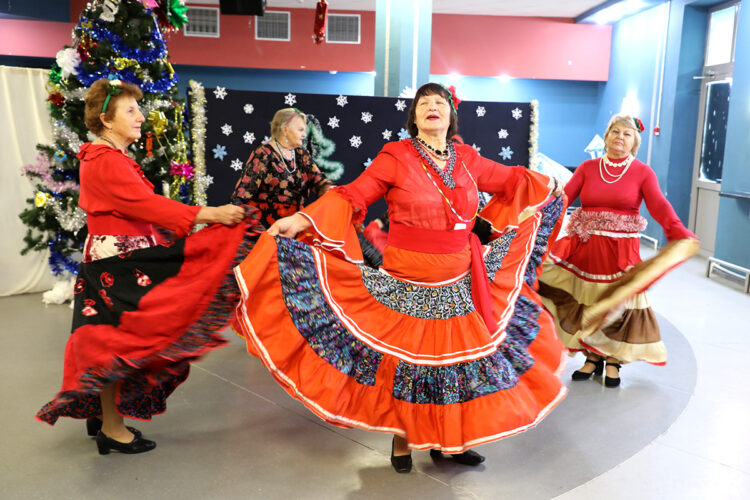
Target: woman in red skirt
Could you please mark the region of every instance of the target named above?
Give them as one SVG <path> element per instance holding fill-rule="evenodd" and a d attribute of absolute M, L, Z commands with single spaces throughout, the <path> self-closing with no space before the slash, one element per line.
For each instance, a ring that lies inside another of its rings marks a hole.
<path fill-rule="evenodd" d="M 66 347 L 62 389 L 57 396 L 39 411 L 36 418 L 53 425 L 60 416 L 87 419 L 88 434 L 95 436 L 99 452 L 141 453 L 155 448 L 155 442 L 144 438 L 138 430 L 124 425 L 123 416 L 147 420 L 166 409 L 166 398 L 188 376 L 189 362 L 226 342 L 219 333 L 228 323 L 233 304 L 238 295 L 229 270 L 249 251 L 249 234 L 243 208 L 230 205 L 219 207 L 188 206 L 154 193 L 152 185 L 126 151 L 129 145 L 140 138 L 144 118 L 136 102 L 142 95 L 138 87 L 112 78 L 95 81 L 85 98 L 85 124 L 99 138 L 80 147 L 80 205 L 87 213 L 88 233 L 76 284 L 72 332 Z M 173 232 L 174 238 L 168 241 L 155 233 L 154 224 Z M 217 224 L 187 237 L 195 224 Z"/>
<path fill-rule="evenodd" d="M 686 229 L 661 191 L 655 174 L 649 166 L 635 159 L 641 140 L 640 133 L 643 129 L 642 122 L 627 115 L 618 114 L 612 117 L 604 135 L 605 153 L 603 157 L 586 161 L 579 166 L 564 189 L 569 203 L 580 197 L 582 207 L 572 212 L 567 229 L 568 234 L 553 245 L 541 278 L 539 293 L 543 296 L 545 304 L 555 317 L 560 338 L 571 351 L 585 351 L 587 357 L 584 365 L 572 375 L 573 380 L 588 380 L 593 373 L 602 374 L 606 358 L 605 386 L 616 387 L 620 384 L 619 370 L 623 362 L 643 361 L 662 366 L 666 361 L 666 348 L 661 340 L 657 321 L 643 290 L 670 266 L 665 266 L 636 287 L 632 278 L 647 275 L 639 253 L 641 231 L 646 228 L 646 221 L 638 212 L 644 200 L 650 213 L 663 228 L 669 242 L 688 241 L 695 242 L 695 235 Z M 606 320 L 596 328 L 585 329 L 587 309 L 626 285 L 634 292 L 618 302 L 619 310 L 609 311 Z M 666 247 L 668 253 L 676 247 Z"/>

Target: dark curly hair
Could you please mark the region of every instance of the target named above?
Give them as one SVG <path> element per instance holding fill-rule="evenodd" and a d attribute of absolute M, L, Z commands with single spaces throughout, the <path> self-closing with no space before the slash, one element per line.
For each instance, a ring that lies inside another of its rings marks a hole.
<path fill-rule="evenodd" d="M 450 104 L 452 103 L 451 94 L 446 88 L 439 84 L 430 82 L 423 85 L 418 89 L 413 99 L 408 112 L 408 117 L 406 125 L 406 129 L 412 137 L 416 137 L 419 131 L 416 122 L 416 107 L 420 98 L 429 95 L 438 95 L 444 98 Z M 451 105 L 449 126 L 447 131 L 446 140 L 448 140 L 458 133 L 458 116 Z"/>

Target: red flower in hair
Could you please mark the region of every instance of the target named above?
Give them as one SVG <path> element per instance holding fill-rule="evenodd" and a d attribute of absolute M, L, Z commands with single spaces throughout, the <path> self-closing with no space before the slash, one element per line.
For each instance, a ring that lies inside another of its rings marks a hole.
<path fill-rule="evenodd" d="M 462 100 L 457 97 L 456 91 L 456 87 L 451 85 L 448 89 L 451 95 L 453 106 L 457 113 L 457 108 L 461 101 Z"/>
<path fill-rule="evenodd" d="M 641 120 L 639 119 L 634 117 L 633 119 L 636 128 L 639 133 L 643 132 L 645 128 Z"/>

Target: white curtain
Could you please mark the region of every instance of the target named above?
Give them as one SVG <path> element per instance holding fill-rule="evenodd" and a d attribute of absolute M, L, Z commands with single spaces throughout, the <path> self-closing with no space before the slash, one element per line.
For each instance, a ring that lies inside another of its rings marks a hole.
<path fill-rule="evenodd" d="M 36 143 L 53 144 L 51 124 L 45 101 L 48 95 L 45 87 L 49 71 L 38 69 L 0 66 L 0 160 L 0 231 L 0 296 L 34 292 L 50 289 L 54 281 L 47 263 L 47 252 L 30 252 L 24 256 L 20 255 L 26 228 L 19 218 L 19 214 L 27 207 L 26 199 L 33 197 L 33 185 L 27 178 L 21 176 L 21 167 L 34 162 L 37 156 Z"/>

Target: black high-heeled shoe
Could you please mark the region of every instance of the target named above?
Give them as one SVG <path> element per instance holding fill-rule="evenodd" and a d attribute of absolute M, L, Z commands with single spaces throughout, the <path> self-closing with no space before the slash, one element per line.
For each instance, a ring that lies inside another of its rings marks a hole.
<path fill-rule="evenodd" d="M 485 457 L 471 449 L 459 454 L 450 454 L 454 461 L 461 464 L 469 466 L 476 466 L 485 461 Z M 430 449 L 430 456 L 434 459 L 440 458 L 444 456 L 440 450 L 434 449 Z"/>
<path fill-rule="evenodd" d="M 397 456 L 394 455 L 394 441 L 392 441 L 391 463 L 395 471 L 399 473 L 409 473 L 412 468 L 412 461 L 411 452 L 407 455 Z"/>
<path fill-rule="evenodd" d="M 587 358 L 583 366 L 587 364 L 593 364 L 596 368 L 591 372 L 584 372 L 580 370 L 576 370 L 572 375 L 572 380 L 576 381 L 580 381 L 587 380 L 593 375 L 601 375 L 604 370 L 604 358 L 600 358 L 595 361 Z"/>
<path fill-rule="evenodd" d="M 605 375 L 605 386 L 610 388 L 614 388 L 619 386 L 621 381 L 620 377 L 610 377 Z M 616 367 L 618 371 L 619 376 L 619 371 L 621 367 L 621 363 L 617 363 L 607 362 L 606 365 Z"/>
<path fill-rule="evenodd" d="M 86 427 L 88 436 L 92 437 L 96 437 L 98 433 L 101 429 L 103 424 L 102 420 L 96 417 L 91 417 L 86 420 Z M 134 427 L 126 426 L 127 429 L 136 437 L 140 437 L 143 433 Z"/>
<path fill-rule="evenodd" d="M 105 455 L 110 453 L 110 451 L 116 451 L 127 454 L 134 454 L 146 452 L 153 450 L 156 446 L 156 442 L 143 438 L 142 436 L 134 437 L 132 441 L 128 443 L 123 443 L 115 440 L 105 435 L 103 432 L 99 431 L 96 437 L 96 443 L 100 455 Z"/>

